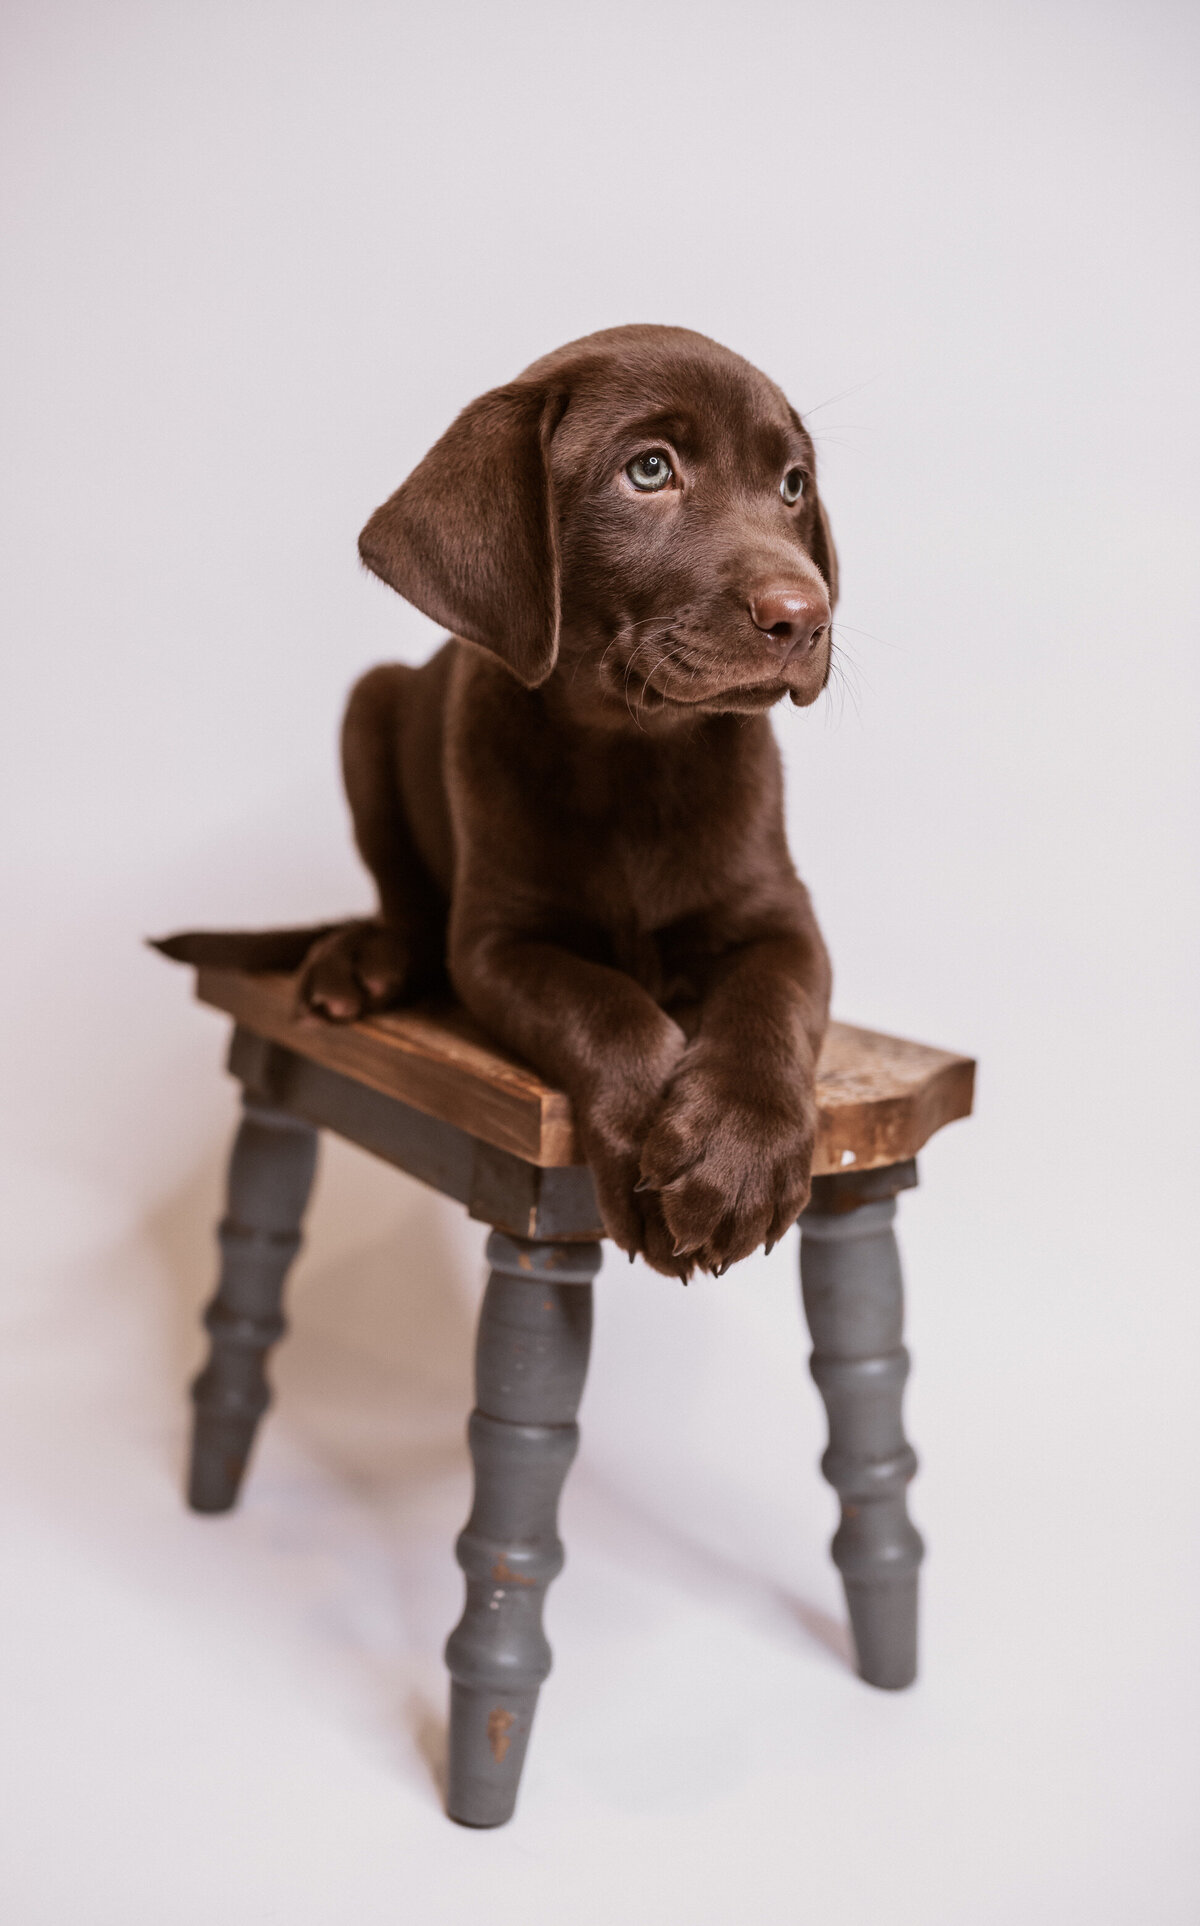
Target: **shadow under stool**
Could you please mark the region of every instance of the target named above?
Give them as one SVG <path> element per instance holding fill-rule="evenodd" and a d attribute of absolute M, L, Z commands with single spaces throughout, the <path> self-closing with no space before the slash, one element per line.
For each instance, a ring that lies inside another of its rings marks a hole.
<path fill-rule="evenodd" d="M 469 1422 L 475 1501 L 456 1548 L 467 1586 L 464 1612 L 445 1649 L 451 1682 L 448 1813 L 459 1822 L 486 1828 L 511 1817 L 539 1689 L 552 1663 L 542 1624 L 544 1593 L 564 1562 L 557 1530 L 557 1502 L 578 1442 L 576 1417 L 589 1357 L 593 1279 L 601 1264 L 602 1225 L 565 1096 L 493 1045 L 459 1008 L 409 1008 L 338 1027 L 297 1016 L 292 978 L 201 967 L 197 996 L 235 1019 L 228 1067 L 243 1086 L 243 1114 L 231 1154 L 219 1284 L 205 1315 L 212 1350 L 191 1391 L 196 1409 L 187 1499 L 197 1512 L 222 1512 L 235 1504 L 257 1427 L 269 1401 L 265 1356 L 283 1333 L 282 1294 L 314 1176 L 318 1130 L 329 1129 L 458 1201 L 492 1229 L 476 1353 L 476 1405 Z M 902 1343 L 903 1289 L 893 1224 L 898 1193 L 917 1184 L 915 1153 L 938 1128 L 971 1112 L 974 1063 L 942 1050 L 833 1023 L 819 1065 L 820 1129 L 811 1202 L 800 1219 L 802 1296 L 813 1343 L 811 1370 L 828 1412 L 829 1445 L 821 1464 L 842 1505 L 831 1553 L 844 1581 L 859 1671 L 870 1684 L 896 1690 L 915 1678 L 920 1540 L 906 1513 L 905 1491 L 917 1464 L 903 1431 L 901 1405 L 909 1358 Z"/>

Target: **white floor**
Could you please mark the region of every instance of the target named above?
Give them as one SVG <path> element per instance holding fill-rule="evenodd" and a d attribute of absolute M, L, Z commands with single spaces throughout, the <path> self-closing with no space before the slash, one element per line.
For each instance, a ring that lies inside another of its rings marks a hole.
<path fill-rule="evenodd" d="M 260 1926 L 340 1921 L 655 1922 L 655 1926 L 891 1921 L 933 1926 L 1195 1921 L 1195 1603 L 1181 1584 L 1179 1474 L 1190 1453 L 1193 1342 L 1127 1326 L 1118 1291 L 1056 1266 L 1057 1253 L 971 1235 L 971 1136 L 962 1126 L 929 1150 L 924 1191 L 903 1201 L 916 1370 L 908 1410 L 923 1464 L 912 1507 L 928 1538 L 922 1679 L 907 1695 L 873 1693 L 850 1672 L 839 1591 L 825 1553 L 833 1504 L 814 1467 L 822 1432 L 794 1298 L 795 1246 L 686 1293 L 622 1262 L 603 1273 L 583 1447 L 562 1508 L 568 1563 L 547 1610 L 557 1665 L 543 1696 L 516 1821 L 500 1833 L 464 1833 L 441 1815 L 444 1691 L 439 1649 L 460 1603 L 451 1547 L 469 1492 L 463 1426 L 482 1233 L 452 1207 L 341 1145 L 328 1150 L 276 1374 L 279 1397 L 237 1516 L 194 1518 L 180 1504 L 186 1379 L 200 1353 L 194 1316 L 210 1282 L 209 1225 L 220 1201 L 218 1154 L 149 1224 L 106 1229 L 83 1195 L 39 1195 L 30 1171 L 15 1202 L 66 1244 L 21 1299 L 3 1350 L 4 1507 L 5 1917 L 17 1926 Z"/>

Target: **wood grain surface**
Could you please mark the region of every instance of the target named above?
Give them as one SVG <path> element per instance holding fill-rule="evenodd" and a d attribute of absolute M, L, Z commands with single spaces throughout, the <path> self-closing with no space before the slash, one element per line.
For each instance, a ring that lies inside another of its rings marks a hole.
<path fill-rule="evenodd" d="M 198 1000 L 231 1015 L 245 1028 L 544 1168 L 582 1163 L 568 1099 L 496 1045 L 459 1006 L 417 1006 L 338 1026 L 298 1011 L 292 977 L 202 967 L 197 974 Z M 813 1173 L 822 1174 L 893 1164 L 912 1157 L 939 1128 L 971 1113 L 975 1064 L 971 1059 L 915 1042 L 835 1022 L 830 1027 L 819 1066 L 818 1095 L 822 1119 Z"/>

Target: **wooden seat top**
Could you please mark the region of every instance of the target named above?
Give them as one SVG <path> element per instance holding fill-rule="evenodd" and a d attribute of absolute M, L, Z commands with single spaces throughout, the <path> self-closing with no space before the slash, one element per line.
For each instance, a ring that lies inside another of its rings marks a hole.
<path fill-rule="evenodd" d="M 583 1164 L 568 1098 L 494 1043 L 460 1006 L 424 1004 L 373 1016 L 351 1024 L 331 1024 L 298 1010 L 293 977 L 201 966 L 197 973 L 198 1000 L 231 1015 L 243 1028 L 542 1168 Z M 911 1159 L 939 1128 L 971 1113 L 975 1063 L 960 1054 L 833 1021 L 823 1047 L 818 1070 L 819 1131 L 813 1174 L 877 1168 Z"/>

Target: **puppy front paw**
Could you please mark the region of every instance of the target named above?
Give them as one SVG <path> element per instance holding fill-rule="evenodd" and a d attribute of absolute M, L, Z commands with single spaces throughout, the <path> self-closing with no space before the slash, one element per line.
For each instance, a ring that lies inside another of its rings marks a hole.
<path fill-rule="evenodd" d="M 593 1136 L 586 1147 L 600 1214 L 609 1238 L 632 1259 L 641 1255 L 655 1270 L 686 1280 L 694 1265 L 675 1253 L 675 1238 L 665 1222 L 657 1197 L 642 1178 L 640 1166 L 641 1143 L 631 1139 L 619 1146 L 610 1142 L 602 1147 Z"/>
<path fill-rule="evenodd" d="M 640 1182 L 653 1198 L 670 1242 L 674 1269 L 685 1263 L 719 1274 L 762 1244 L 772 1245 L 798 1216 L 808 1201 L 818 1118 L 811 1077 L 798 1070 L 789 1078 L 759 1075 L 751 1066 L 726 1063 L 700 1050 L 682 1066 L 645 1141 L 640 1160 Z"/>
<path fill-rule="evenodd" d="M 656 1035 L 643 1039 L 635 1060 L 624 1065 L 623 1073 L 596 1083 L 585 1095 L 576 1095 L 576 1115 L 602 1218 L 609 1237 L 632 1258 L 641 1254 L 655 1269 L 686 1279 L 692 1267 L 673 1252 L 675 1239 L 664 1220 L 658 1200 L 642 1177 L 641 1152 L 651 1122 L 662 1106 L 664 1095 L 687 1046 L 684 1033 L 665 1016 Z"/>

